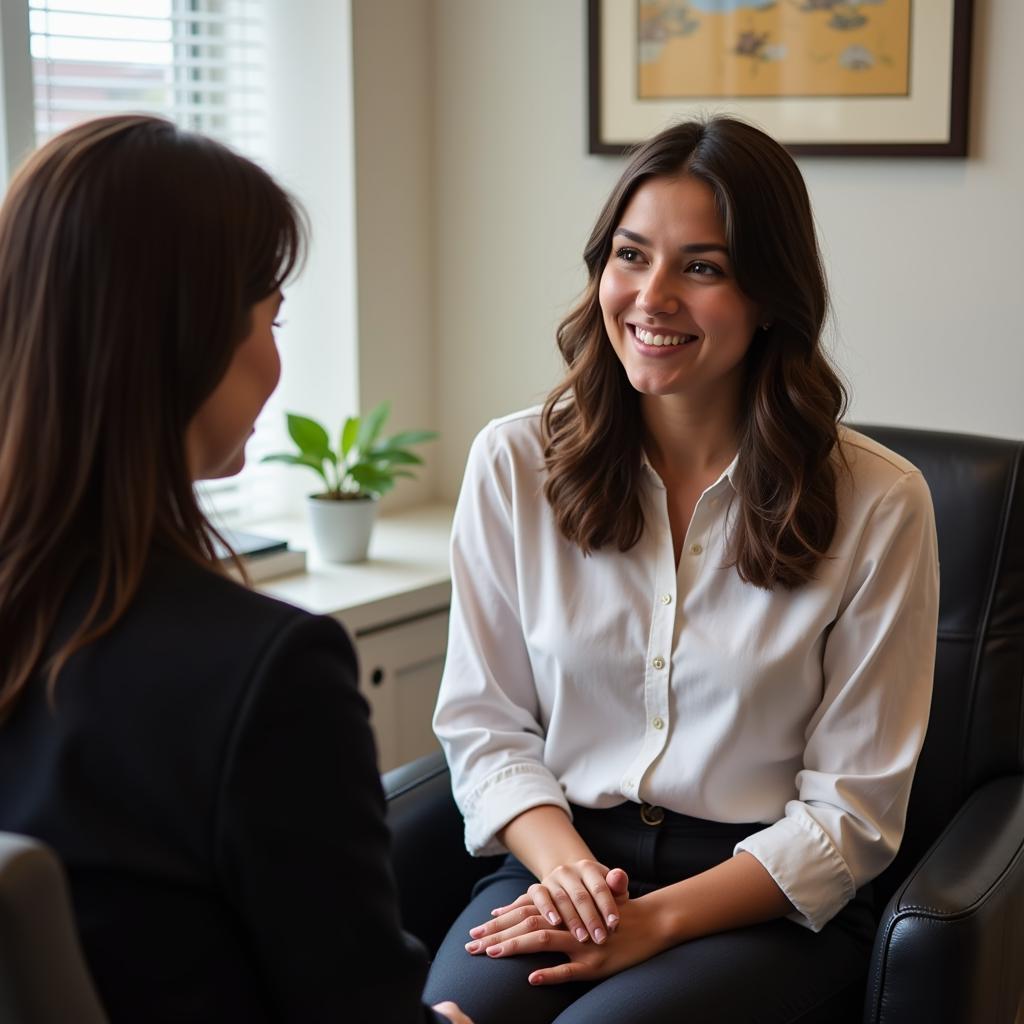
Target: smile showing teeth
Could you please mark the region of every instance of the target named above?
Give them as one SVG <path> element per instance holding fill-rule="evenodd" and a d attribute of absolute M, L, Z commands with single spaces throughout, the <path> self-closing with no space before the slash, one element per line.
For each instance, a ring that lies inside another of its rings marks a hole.
<path fill-rule="evenodd" d="M 675 346 L 696 340 L 696 335 L 679 335 L 655 334 L 638 326 L 634 325 L 634 331 L 638 339 L 645 345 L 657 347 L 668 346 Z"/>

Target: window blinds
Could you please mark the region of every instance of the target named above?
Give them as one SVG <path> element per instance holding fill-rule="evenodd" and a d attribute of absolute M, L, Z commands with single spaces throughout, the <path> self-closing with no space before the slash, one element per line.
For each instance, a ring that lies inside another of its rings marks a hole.
<path fill-rule="evenodd" d="M 263 32 L 263 0 L 29 0 L 30 40 L 33 68 L 37 142 L 83 119 L 120 111 L 149 112 L 169 117 L 185 127 L 207 133 L 252 156 L 266 156 L 265 43 Z"/>

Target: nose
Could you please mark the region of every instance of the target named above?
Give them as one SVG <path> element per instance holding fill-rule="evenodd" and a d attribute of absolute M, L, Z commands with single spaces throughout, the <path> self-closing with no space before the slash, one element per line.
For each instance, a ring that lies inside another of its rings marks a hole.
<path fill-rule="evenodd" d="M 665 267 L 652 268 L 647 275 L 637 296 L 637 305 L 647 316 L 674 315 L 680 310 L 680 300 L 674 286 L 673 277 Z"/>

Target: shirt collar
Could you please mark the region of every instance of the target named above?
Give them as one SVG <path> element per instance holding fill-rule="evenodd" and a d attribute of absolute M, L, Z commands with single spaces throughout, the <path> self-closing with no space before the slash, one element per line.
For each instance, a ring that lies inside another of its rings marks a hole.
<path fill-rule="evenodd" d="M 713 484 L 708 487 L 705 493 L 709 493 L 719 490 L 728 484 L 735 491 L 735 475 L 738 466 L 739 454 L 738 451 L 731 462 L 723 471 Z M 650 462 L 645 449 L 641 448 L 642 465 L 648 473 L 650 478 L 659 488 L 664 489 L 664 485 L 659 475 Z"/>

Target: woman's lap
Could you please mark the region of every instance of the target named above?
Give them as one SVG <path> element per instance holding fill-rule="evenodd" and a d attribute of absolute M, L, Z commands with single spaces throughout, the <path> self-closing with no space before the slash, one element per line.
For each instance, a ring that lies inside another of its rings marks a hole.
<path fill-rule="evenodd" d="M 504 867 L 479 884 L 470 903 L 451 928 L 436 958 L 427 983 L 426 1000 L 453 999 L 478 1024 L 649 1024 L 757 1022 L 761 1024 L 836 1022 L 843 1019 L 832 1001 L 851 988 L 862 987 L 871 943 L 867 907 L 852 906 L 817 935 L 785 919 L 698 939 L 670 950 L 601 982 L 534 987 L 526 979 L 533 970 L 564 960 L 560 955 L 536 955 L 493 959 L 465 952 L 469 928 L 488 920 L 491 908 L 508 903 L 523 893 L 533 877 L 511 857 Z"/>
<path fill-rule="evenodd" d="M 492 959 L 483 955 L 471 956 L 465 949 L 469 929 L 489 919 L 491 908 L 512 902 L 525 891 L 522 876 L 508 876 L 478 887 L 472 900 L 452 926 L 436 956 L 426 985 L 424 1001 L 431 1004 L 451 998 L 477 1024 L 545 1024 L 556 1019 L 559 1013 L 591 986 L 578 984 L 559 986 L 531 986 L 526 979 L 533 970 L 565 961 L 560 955 L 531 955 Z M 497 874 L 506 874 L 504 867 Z"/>
<path fill-rule="evenodd" d="M 866 971 L 859 950 L 842 935 L 821 937 L 789 921 L 782 920 L 701 938 L 669 950 L 633 968 L 598 983 L 554 1020 L 559 1024 L 701 1024 L 708 1021 L 717 1024 L 838 1024 L 846 1018 L 836 1005 L 853 986 L 863 992 Z M 486 1016 L 475 1024 L 488 1024 Z"/>

